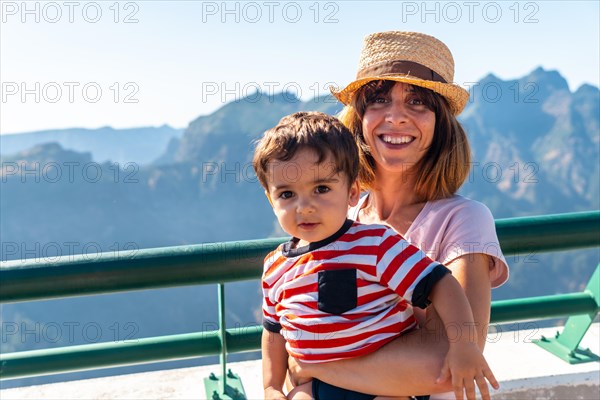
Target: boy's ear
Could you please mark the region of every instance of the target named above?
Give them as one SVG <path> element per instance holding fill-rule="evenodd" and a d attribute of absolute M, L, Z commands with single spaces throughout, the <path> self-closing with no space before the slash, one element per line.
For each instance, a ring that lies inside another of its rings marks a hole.
<path fill-rule="evenodd" d="M 358 181 L 356 181 L 350 185 L 349 198 L 348 203 L 350 207 L 353 207 L 357 205 L 360 197 L 360 190 Z"/>
<path fill-rule="evenodd" d="M 266 189 L 265 192 L 264 192 L 271 206 L 273 207 L 273 203 L 270 195 Z"/>

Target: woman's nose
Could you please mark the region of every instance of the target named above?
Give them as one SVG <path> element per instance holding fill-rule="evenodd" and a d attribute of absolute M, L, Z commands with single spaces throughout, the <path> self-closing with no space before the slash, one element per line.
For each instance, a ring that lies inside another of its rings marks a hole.
<path fill-rule="evenodd" d="M 385 121 L 393 124 L 397 124 L 401 123 L 406 122 L 407 118 L 407 111 L 403 103 L 393 102 L 387 110 L 385 117 Z"/>

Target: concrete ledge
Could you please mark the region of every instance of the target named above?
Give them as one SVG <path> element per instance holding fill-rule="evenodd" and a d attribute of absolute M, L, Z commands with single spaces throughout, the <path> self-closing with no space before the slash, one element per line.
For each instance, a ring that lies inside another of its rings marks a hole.
<path fill-rule="evenodd" d="M 559 328 L 534 329 L 511 331 L 489 336 L 485 354 L 497 378 L 501 384 L 501 389 L 493 394 L 493 399 L 592 399 L 596 400 L 600 398 L 600 363 L 596 362 L 574 365 L 569 364 L 532 343 L 531 339 L 544 335 L 551 338 Z M 206 399 L 203 379 L 211 373 L 220 374 L 220 367 L 216 365 L 208 366 L 158 371 L 135 374 L 1 390 L 0 395 L 1 400 L 32 399 L 53 399 L 62 400 L 105 399 Z M 241 376 L 248 399 L 262 399 L 262 377 L 260 360 L 227 364 L 232 371 Z M 590 329 L 582 342 L 582 347 L 587 347 L 596 354 L 600 355 L 600 324 L 596 323 Z M 533 328 L 533 323 L 521 324 Z"/>
<path fill-rule="evenodd" d="M 220 374 L 220 367 L 216 365 L 157 371 L 108 377 L 9 389 L 0 391 L 0 399 L 5 400 L 20 399 L 73 400 L 96 399 L 121 399 L 125 400 L 142 399 L 205 399 L 204 377 L 208 377 L 210 373 Z M 257 399 L 262 397 L 262 373 L 260 360 L 227 364 L 229 368 L 242 377 L 242 381 L 247 395 Z"/>
<path fill-rule="evenodd" d="M 600 371 L 593 371 L 595 372 L 551 376 L 535 379 L 524 379 L 505 382 L 501 383 L 503 389 L 491 397 L 495 399 L 517 400 L 530 399 L 600 399 L 600 392 L 599 379 Z"/>
<path fill-rule="evenodd" d="M 501 339 L 496 343 L 490 343 L 486 346 L 485 355 L 490 365 L 501 385 L 501 389 L 491 396 L 496 399 L 600 399 L 600 362 L 594 362 L 571 365 L 531 342 L 531 340 L 542 336 L 553 337 L 556 331 L 562 331 L 562 327 L 540 329 L 536 328 L 509 332 L 503 332 Z M 600 355 L 600 324 L 596 323 L 591 326 L 581 343 L 581 347 L 588 348 L 595 354 Z M 534 327 L 533 322 L 522 325 Z M 490 335 L 488 340 L 494 336 Z"/>

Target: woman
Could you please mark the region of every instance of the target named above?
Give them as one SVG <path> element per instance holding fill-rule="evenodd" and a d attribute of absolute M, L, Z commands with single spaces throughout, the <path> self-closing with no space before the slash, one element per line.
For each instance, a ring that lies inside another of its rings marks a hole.
<path fill-rule="evenodd" d="M 490 316 L 491 288 L 503 284 L 508 278 L 508 267 L 499 247 L 493 217 L 483 204 L 455 195 L 468 175 L 470 166 L 470 149 L 467 138 L 456 117 L 464 108 L 469 98 L 467 91 L 452 83 L 454 75 L 454 61 L 448 48 L 438 40 L 425 34 L 406 32 L 384 32 L 366 36 L 361 54 L 357 79 L 342 90 L 331 92 L 346 106 L 339 117 L 351 130 L 360 148 L 361 164 L 360 184 L 369 192 L 349 213 L 349 217 L 364 223 L 383 223 L 389 225 L 436 260 L 448 266 L 465 291 L 470 303 L 476 325 L 474 329 L 479 345 L 483 349 Z M 323 364 L 301 364 L 292 359 L 290 365 L 292 380 L 299 383 L 308 377 L 316 377 L 333 385 L 365 393 L 391 396 L 432 394 L 452 391 L 451 380 L 439 375 L 448 346 L 448 339 L 443 334 L 444 328 L 432 307 L 418 315 L 421 328 L 403 336 L 368 356 Z M 466 394 L 468 399 L 474 398 L 474 391 Z"/>

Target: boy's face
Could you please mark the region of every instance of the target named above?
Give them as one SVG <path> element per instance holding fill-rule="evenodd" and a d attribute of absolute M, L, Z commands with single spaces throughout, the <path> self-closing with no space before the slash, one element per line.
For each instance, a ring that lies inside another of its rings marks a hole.
<path fill-rule="evenodd" d="M 349 186 L 347 175 L 340 173 L 336 173 L 332 157 L 328 156 L 323 162 L 317 164 L 318 156 L 309 149 L 300 149 L 291 160 L 287 161 L 276 160 L 269 163 L 268 189 L 267 194 L 281 227 L 289 234 L 300 239 L 299 246 L 325 239 L 339 230 L 345 221 L 348 208 L 357 204 L 359 196 L 359 188 L 356 182 Z"/>

